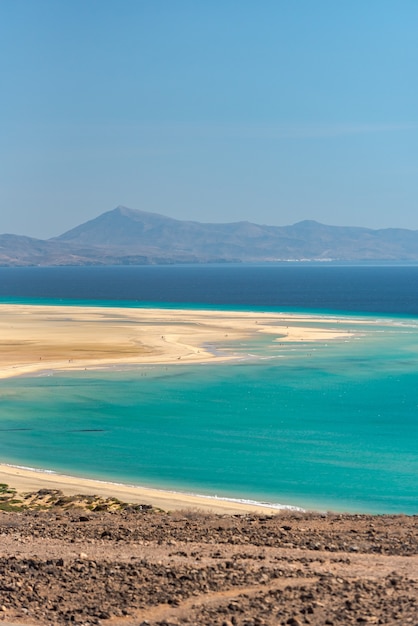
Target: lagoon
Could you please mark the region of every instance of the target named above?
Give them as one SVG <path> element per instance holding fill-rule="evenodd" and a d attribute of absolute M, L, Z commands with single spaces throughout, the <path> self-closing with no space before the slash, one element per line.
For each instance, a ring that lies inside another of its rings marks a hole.
<path fill-rule="evenodd" d="M 0 421 L 0 456 L 3 462 L 110 481 L 151 486 L 171 490 L 318 510 L 382 513 L 417 513 L 418 469 L 417 383 L 418 323 L 414 317 L 343 315 L 337 324 L 353 332 L 351 337 L 313 343 L 297 341 L 283 345 L 264 335 L 210 347 L 218 352 L 234 354 L 234 360 L 223 363 L 116 365 L 105 369 L 68 372 L 49 371 L 0 381 L 1 410 Z M 335 325 L 335 317 L 324 316 L 313 325 Z"/>

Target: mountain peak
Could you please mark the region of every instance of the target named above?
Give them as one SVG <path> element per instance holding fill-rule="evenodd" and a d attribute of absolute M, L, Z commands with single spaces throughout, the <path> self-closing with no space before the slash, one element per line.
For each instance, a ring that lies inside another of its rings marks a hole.
<path fill-rule="evenodd" d="M 95 219 L 99 219 L 104 215 L 118 215 L 137 221 L 144 220 L 157 222 L 163 220 L 178 222 L 179 220 L 174 219 L 158 213 L 135 209 L 130 208 L 119 204 L 116 208 L 103 214 Z"/>
<path fill-rule="evenodd" d="M 132 213 L 136 213 L 139 211 L 130 208 L 123 205 L 119 205 L 109 213 L 118 213 L 122 215 L 131 215 Z"/>
<path fill-rule="evenodd" d="M 133 209 L 120 205 L 80 225 L 47 242 L 19 240 L 19 259 L 16 255 L 17 243 L 4 236 L 0 239 L 0 263 L 27 264 L 128 264 L 190 262 L 199 263 L 227 261 L 258 262 L 273 262 L 290 260 L 379 261 L 418 261 L 418 231 L 412 231 L 395 229 L 373 230 L 362 228 L 324 225 L 314 220 L 303 220 L 293 225 L 280 227 L 256 224 L 246 221 L 227 223 L 203 223 L 192 221 L 179 220 L 156 213 Z"/>

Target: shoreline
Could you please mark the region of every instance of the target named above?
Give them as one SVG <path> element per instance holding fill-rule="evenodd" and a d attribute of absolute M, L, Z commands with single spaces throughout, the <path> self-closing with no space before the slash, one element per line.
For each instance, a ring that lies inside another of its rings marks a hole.
<path fill-rule="evenodd" d="M 340 328 L 340 324 L 346 322 L 343 318 L 297 314 L 213 310 L 99 307 L 89 306 L 0 304 L 0 378 L 7 378 L 49 371 L 67 371 L 95 369 L 105 366 L 155 364 L 225 362 L 244 357 L 235 346 L 238 341 L 268 335 L 275 347 L 288 344 L 323 343 L 352 338 L 356 330 Z M 354 318 L 349 323 L 355 329 L 360 324 L 373 325 L 373 321 Z"/>
<path fill-rule="evenodd" d="M 367 328 L 371 327 L 382 320 L 354 318 L 341 326 L 342 318 L 299 314 L 173 309 L 129 309 L 109 307 L 71 307 L 59 305 L 0 305 L 0 379 L 21 376 L 47 375 L 56 371 L 97 370 L 145 365 L 222 363 L 250 357 L 234 343 L 260 336 L 268 339 L 280 355 L 280 346 L 312 344 L 326 345 L 328 341 L 344 341 L 357 336 Z M 48 487 L 61 490 L 68 495 L 86 493 L 118 498 L 132 503 L 149 504 L 165 510 L 176 510 L 190 508 L 228 513 L 258 512 L 272 514 L 284 509 L 303 510 L 297 506 L 246 501 L 132 485 L 62 475 L 58 473 L 18 466 L 0 464 L 0 480 L 21 492 L 33 491 Z M 229 345 L 232 354 L 225 354 Z M 314 510 L 325 510 L 318 506 Z"/>
<path fill-rule="evenodd" d="M 15 489 L 19 495 L 43 489 L 59 489 L 67 496 L 82 495 L 95 495 L 107 498 L 115 498 L 131 504 L 143 504 L 167 511 L 179 511 L 189 509 L 198 510 L 204 512 L 233 515 L 251 513 L 272 515 L 285 511 L 301 512 L 305 510 L 297 506 L 268 504 L 223 497 L 210 496 L 172 491 L 163 489 L 107 481 L 103 480 L 77 477 L 46 470 L 42 470 L 16 465 L 0 463 L 0 483 L 6 484 Z"/>

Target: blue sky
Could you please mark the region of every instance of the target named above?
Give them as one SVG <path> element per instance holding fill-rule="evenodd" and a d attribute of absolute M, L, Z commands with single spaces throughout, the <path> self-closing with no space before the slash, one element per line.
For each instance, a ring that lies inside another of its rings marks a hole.
<path fill-rule="evenodd" d="M 126 0 L 0 0 L 0 59 L 2 96 L 0 102 L 0 231 L 43 237 L 53 236 L 120 204 L 177 218 L 210 222 L 247 221 L 284 226 L 308 218 L 335 225 L 418 228 L 418 1 L 346 0 Z"/>

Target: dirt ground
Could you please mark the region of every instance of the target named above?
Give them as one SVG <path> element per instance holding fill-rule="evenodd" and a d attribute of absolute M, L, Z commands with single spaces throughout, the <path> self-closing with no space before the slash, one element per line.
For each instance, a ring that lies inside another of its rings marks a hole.
<path fill-rule="evenodd" d="M 273 515 L 218 515 L 189 510 L 170 514 L 144 506 L 127 506 L 89 497 L 65 498 L 59 492 L 45 491 L 27 499 L 27 509 L 0 511 L 0 622 L 33 625 L 62 624 L 118 626 L 166 626 L 170 625 L 229 626 L 383 624 L 418 625 L 418 517 L 290 513 L 286 512 Z"/>

